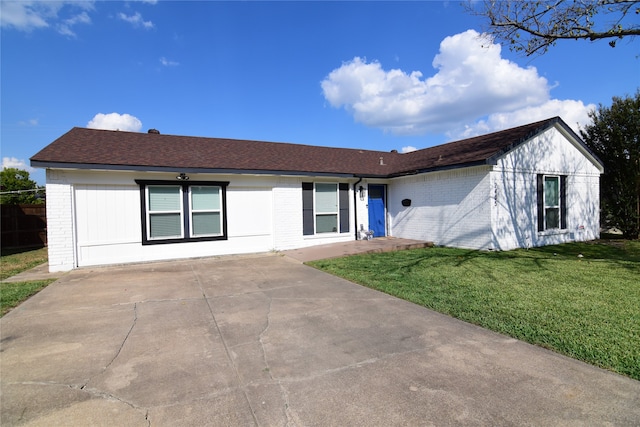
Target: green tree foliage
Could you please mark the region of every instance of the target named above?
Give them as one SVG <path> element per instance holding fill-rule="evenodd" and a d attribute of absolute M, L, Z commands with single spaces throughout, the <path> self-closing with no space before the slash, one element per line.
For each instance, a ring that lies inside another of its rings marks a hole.
<path fill-rule="evenodd" d="M 621 230 L 625 238 L 638 239 L 640 232 L 640 89 L 634 97 L 619 98 L 614 96 L 611 108 L 600 105 L 597 111 L 589 113 L 593 123 L 581 131 L 581 135 L 587 145 L 604 163 L 605 171 L 601 179 L 601 201 L 602 221 L 603 225 L 614 226 Z"/>
<path fill-rule="evenodd" d="M 28 204 L 43 203 L 42 199 L 38 197 L 35 191 L 24 191 L 27 190 L 34 190 L 38 188 L 36 182 L 30 179 L 29 171 L 14 168 L 4 168 L 0 173 L 0 186 L 1 190 L 0 201 L 1 204 Z"/>
<path fill-rule="evenodd" d="M 486 32 L 499 42 L 503 42 L 514 51 L 523 52 L 528 56 L 537 53 L 544 53 L 559 40 L 569 39 L 576 40 L 596 40 L 607 39 L 610 46 L 615 47 L 617 40 L 627 37 L 634 37 L 640 35 L 640 1 L 622 0 L 538 0 L 534 1 L 514 0 L 484 0 L 480 2 L 468 0 L 466 10 L 470 13 L 485 18 L 488 24 Z"/>

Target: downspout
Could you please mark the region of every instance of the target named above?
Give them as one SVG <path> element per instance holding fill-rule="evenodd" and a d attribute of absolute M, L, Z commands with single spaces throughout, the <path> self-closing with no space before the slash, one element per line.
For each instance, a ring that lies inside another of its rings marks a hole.
<path fill-rule="evenodd" d="M 364 179 L 361 177 L 359 177 L 358 181 L 355 182 L 353 187 L 354 189 L 354 216 L 355 222 L 354 226 L 355 230 L 355 240 L 358 240 L 358 219 L 357 198 L 358 198 L 357 191 L 357 185 Z"/>

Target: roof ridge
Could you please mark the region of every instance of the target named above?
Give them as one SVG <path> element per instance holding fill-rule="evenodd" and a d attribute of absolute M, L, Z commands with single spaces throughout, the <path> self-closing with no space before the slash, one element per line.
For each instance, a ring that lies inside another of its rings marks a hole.
<path fill-rule="evenodd" d="M 333 147 L 333 146 L 307 144 L 293 142 L 273 141 L 250 139 L 237 138 L 219 137 L 215 137 L 191 135 L 165 134 L 129 131 L 106 129 L 99 129 L 75 126 L 70 130 L 105 132 L 122 133 L 139 136 L 142 135 L 153 135 L 153 137 L 187 138 L 190 139 L 199 139 L 215 141 L 229 141 L 236 142 L 259 143 L 270 144 L 291 145 L 301 147 L 307 147 L 324 149 L 345 150 L 350 150 L 364 152 L 387 154 L 404 154 L 393 150 L 388 151 L 374 150 L 363 148 Z"/>

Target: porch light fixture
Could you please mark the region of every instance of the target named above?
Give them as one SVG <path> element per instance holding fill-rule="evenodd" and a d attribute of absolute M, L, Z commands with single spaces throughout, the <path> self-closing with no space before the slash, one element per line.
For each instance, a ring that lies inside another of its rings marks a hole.
<path fill-rule="evenodd" d="M 359 192 L 359 197 L 361 201 L 364 201 L 365 197 L 365 190 L 363 186 L 360 186 L 358 190 Z"/>
<path fill-rule="evenodd" d="M 185 173 L 181 173 L 175 178 L 178 180 L 185 181 L 189 180 L 189 175 L 188 177 Z"/>

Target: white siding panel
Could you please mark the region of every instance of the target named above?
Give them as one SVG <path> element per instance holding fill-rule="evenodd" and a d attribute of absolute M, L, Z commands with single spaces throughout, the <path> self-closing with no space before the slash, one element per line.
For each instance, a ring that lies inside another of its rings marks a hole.
<path fill-rule="evenodd" d="M 139 187 L 135 186 L 113 185 L 75 185 L 75 201 L 78 266 L 101 264 L 103 260 L 114 258 L 121 260 L 130 258 L 126 253 L 135 250 L 140 250 L 141 234 Z M 122 245 L 126 245 L 128 249 L 124 251 Z"/>
<path fill-rule="evenodd" d="M 245 188 L 229 187 L 227 194 L 227 215 L 228 235 L 230 239 L 235 237 L 248 236 L 272 236 L 272 188 Z"/>

